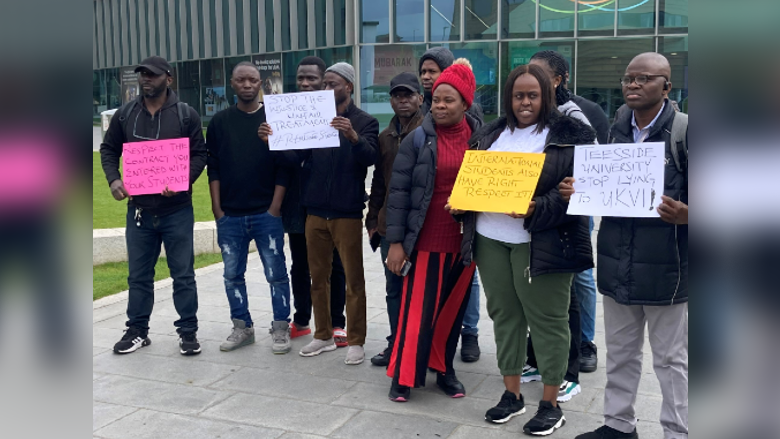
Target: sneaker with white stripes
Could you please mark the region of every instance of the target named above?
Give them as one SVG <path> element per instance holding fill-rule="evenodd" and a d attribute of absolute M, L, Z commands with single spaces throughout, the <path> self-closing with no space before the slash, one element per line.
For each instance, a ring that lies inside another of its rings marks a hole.
<path fill-rule="evenodd" d="M 115 344 L 113 349 L 116 354 L 129 354 L 143 347 L 148 346 L 151 342 L 146 333 L 140 329 L 135 327 L 129 327 L 125 332 L 121 340 Z"/>

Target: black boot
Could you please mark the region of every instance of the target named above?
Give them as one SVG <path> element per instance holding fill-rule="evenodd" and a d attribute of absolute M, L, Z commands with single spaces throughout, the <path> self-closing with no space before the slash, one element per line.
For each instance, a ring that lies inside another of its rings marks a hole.
<path fill-rule="evenodd" d="M 465 388 L 461 382 L 457 378 L 454 371 L 449 371 L 444 374 L 437 372 L 437 385 L 449 396 L 455 398 L 465 397 Z"/>
<path fill-rule="evenodd" d="M 461 334 L 461 357 L 462 361 L 467 363 L 474 362 L 478 361 L 481 353 L 478 342 L 478 336 L 466 334 Z"/>
<path fill-rule="evenodd" d="M 597 369 L 598 362 L 597 353 L 597 349 L 596 345 L 592 342 L 583 342 L 581 345 L 580 372 L 588 373 L 595 372 Z"/>

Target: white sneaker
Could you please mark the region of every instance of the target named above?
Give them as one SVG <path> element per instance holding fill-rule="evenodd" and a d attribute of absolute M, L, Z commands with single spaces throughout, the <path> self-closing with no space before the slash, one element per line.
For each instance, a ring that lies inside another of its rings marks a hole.
<path fill-rule="evenodd" d="M 333 338 L 329 338 L 331 339 L 325 340 L 313 339 L 310 343 L 305 346 L 300 350 L 299 355 L 306 357 L 311 357 L 319 355 L 324 352 L 335 351 L 337 348 Z"/>
<path fill-rule="evenodd" d="M 542 381 L 542 377 L 540 373 L 537 368 L 532 367 L 526 363 L 523 368 L 523 372 L 521 376 L 521 383 L 527 383 L 535 381 Z"/>
<path fill-rule="evenodd" d="M 357 365 L 363 363 L 365 357 L 364 350 L 363 346 L 349 346 L 346 358 L 345 359 L 345 364 L 350 365 Z"/>
<path fill-rule="evenodd" d="M 577 383 L 566 381 L 564 380 L 559 389 L 559 392 L 557 398 L 557 402 L 567 402 L 571 400 L 575 396 L 581 392 L 581 386 Z"/>

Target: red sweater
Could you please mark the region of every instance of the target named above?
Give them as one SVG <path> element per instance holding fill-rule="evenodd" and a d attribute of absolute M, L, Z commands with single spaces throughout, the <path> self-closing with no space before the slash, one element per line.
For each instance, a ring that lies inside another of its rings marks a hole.
<path fill-rule="evenodd" d="M 448 127 L 436 126 L 437 140 L 437 166 L 433 196 L 416 244 L 416 249 L 422 251 L 444 253 L 460 253 L 462 237 L 460 226 L 444 208 L 451 193 L 466 151 L 468 147 L 468 141 L 472 133 L 471 128 L 464 117 L 461 123 Z"/>

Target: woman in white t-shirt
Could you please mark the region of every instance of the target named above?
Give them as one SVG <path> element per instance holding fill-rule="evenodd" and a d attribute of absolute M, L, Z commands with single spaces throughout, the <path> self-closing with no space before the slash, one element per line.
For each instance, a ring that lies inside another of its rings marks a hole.
<path fill-rule="evenodd" d="M 493 151 L 542 153 L 546 155 L 539 182 L 526 213 L 484 213 L 449 211 L 455 215 L 462 215 L 465 235 L 475 237 L 464 241 L 462 255 L 470 260 L 472 252 L 482 278 L 487 299 L 487 309 L 494 323 L 498 363 L 506 388 L 498 405 L 486 412 L 486 420 L 501 424 L 525 412 L 524 401 L 520 391 L 520 379 L 526 358 L 526 343 L 529 327 L 534 336 L 537 360 L 544 384 L 544 393 L 536 415 L 523 427 L 526 434 L 549 435 L 566 422 L 557 403 L 558 388 L 564 380 L 569 352 L 570 336 L 568 324 L 568 312 L 572 274 L 594 267 L 587 218 L 566 215 L 568 204 L 558 190 L 558 184 L 573 174 L 575 144 L 594 144 L 596 132 L 583 122 L 561 114 L 556 105 L 553 86 L 544 70 L 535 65 L 523 65 L 512 71 L 504 88 L 505 116 L 483 127 L 471 137 L 472 148 Z"/>

